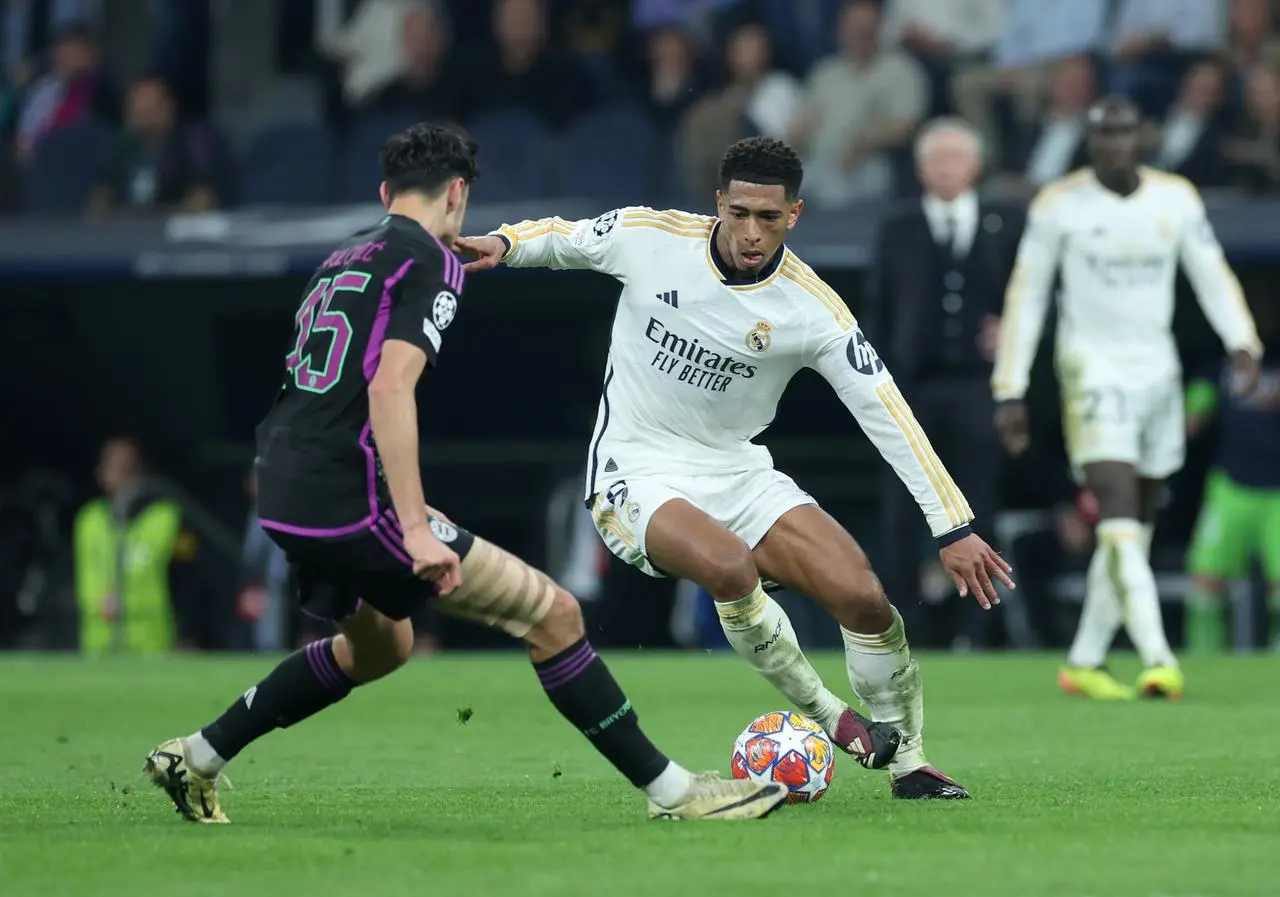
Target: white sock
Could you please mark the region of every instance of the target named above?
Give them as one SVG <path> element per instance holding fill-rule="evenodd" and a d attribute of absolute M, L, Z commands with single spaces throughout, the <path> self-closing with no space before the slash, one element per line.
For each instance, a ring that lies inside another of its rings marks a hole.
<path fill-rule="evenodd" d="M 657 778 L 642 789 L 652 801 L 660 806 L 668 809 L 677 805 L 686 794 L 691 786 L 693 777 L 690 772 L 675 762 L 669 762 L 667 766 Z"/>
<path fill-rule="evenodd" d="M 765 593 L 758 582 L 755 590 L 744 598 L 730 602 L 717 602 L 716 607 L 723 630 L 734 650 L 750 664 L 793 704 L 794 708 L 812 719 L 830 733 L 848 705 L 824 686 L 819 675 L 802 652 L 793 627 L 783 609 Z"/>
<path fill-rule="evenodd" d="M 196 772 L 206 775 L 215 775 L 228 763 L 213 748 L 204 737 L 201 732 L 198 731 L 184 739 L 188 763 Z"/>
<path fill-rule="evenodd" d="M 874 636 L 854 633 L 842 627 L 848 677 L 853 690 L 869 711 L 872 719 L 891 723 L 902 732 L 902 742 L 889 766 L 891 774 L 900 776 L 926 765 L 922 742 L 924 718 L 922 679 L 906 640 L 903 622 L 897 611 L 893 609 L 894 623 L 883 633 Z"/>
<path fill-rule="evenodd" d="M 1086 580 L 1086 594 L 1076 634 L 1068 655 L 1067 665 L 1074 667 L 1091 668 L 1102 666 L 1116 634 L 1123 623 L 1123 610 L 1113 584 L 1108 562 L 1110 554 L 1105 544 L 1099 539 L 1089 565 Z"/>
<path fill-rule="evenodd" d="M 1166 640 L 1155 577 L 1147 557 L 1148 545 L 1145 527 L 1139 521 L 1128 518 L 1103 520 L 1097 527 L 1099 545 L 1111 553 L 1109 563 L 1125 614 L 1126 629 L 1145 667 L 1166 666 L 1175 668 L 1178 664 Z"/>

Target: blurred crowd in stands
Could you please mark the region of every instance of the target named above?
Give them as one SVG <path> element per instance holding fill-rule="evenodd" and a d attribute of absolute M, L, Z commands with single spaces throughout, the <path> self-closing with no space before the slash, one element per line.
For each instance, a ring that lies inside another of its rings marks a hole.
<path fill-rule="evenodd" d="M 791 140 L 807 157 L 807 198 L 824 208 L 918 193 L 908 150 L 919 123 L 936 114 L 957 113 L 980 127 L 987 140 L 987 187 L 1019 197 L 1082 163 L 1082 112 L 1102 92 L 1133 96 L 1149 118 L 1149 160 L 1204 187 L 1266 193 L 1280 184 L 1280 49 L 1271 0 L 535 0 L 285 0 L 261 4 L 274 39 L 259 65 L 234 61 L 238 41 L 250 42 L 251 20 L 237 26 L 229 5 L 210 0 L 149 0 L 150 52 L 113 59 L 111 0 L 2 0 L 0 10 L 6 176 L 3 194 L 7 209 L 69 214 L 361 201 L 374 195 L 377 144 L 387 131 L 414 120 L 452 120 L 473 131 L 482 142 L 483 198 L 495 201 L 557 195 L 589 196 L 608 202 L 705 202 L 722 146 L 741 135 L 761 133 Z M 234 80 L 253 76 L 249 94 L 293 97 L 272 107 L 234 99 Z M 246 131 L 250 104 L 260 118 Z M 615 177 L 628 164 L 634 178 Z"/>

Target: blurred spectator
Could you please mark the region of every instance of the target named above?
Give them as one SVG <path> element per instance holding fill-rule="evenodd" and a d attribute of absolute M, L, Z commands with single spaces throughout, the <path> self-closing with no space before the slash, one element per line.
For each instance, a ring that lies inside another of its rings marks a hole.
<path fill-rule="evenodd" d="M 457 115 L 453 100 L 456 91 L 445 80 L 446 56 L 450 40 L 449 24 L 438 6 L 426 5 L 408 12 L 403 21 L 403 29 L 399 38 L 405 66 L 393 81 L 376 93 L 368 103 L 369 107 L 384 111 L 414 110 L 423 120 L 452 121 Z"/>
<path fill-rule="evenodd" d="M 1220 0 L 1120 0 L 1112 34 L 1111 67 L 1108 90 L 1131 97 L 1147 115 L 1160 115 L 1173 101 L 1182 72 L 1194 55 L 1209 51 L 1220 45 L 1224 36 L 1224 16 Z"/>
<path fill-rule="evenodd" d="M 804 99 L 800 83 L 788 73 L 773 67 L 772 43 L 769 34 L 762 26 L 753 23 L 741 26 L 730 34 L 726 48 L 726 63 L 730 81 L 726 93 L 735 91 L 740 95 L 747 123 L 755 133 L 783 140 L 791 131 Z"/>
<path fill-rule="evenodd" d="M 279 651 L 288 645 L 290 606 L 288 590 L 289 572 L 287 559 L 283 550 L 270 539 L 259 522 L 256 509 L 257 485 L 255 472 L 251 469 L 247 477 L 246 485 L 250 506 L 244 537 L 241 579 L 236 608 L 237 615 L 252 626 L 252 647 L 259 651 Z"/>
<path fill-rule="evenodd" d="M 1028 196 L 1040 187 L 1087 163 L 1085 135 L 1085 114 L 1097 96 L 1095 68 L 1091 59 L 1084 55 L 1065 58 L 1055 63 L 1050 79 L 1048 107 L 1037 123 L 1024 129 L 1015 138 L 1006 154 L 1012 171 L 1021 173 L 1003 176 L 995 181 L 1001 191 L 1015 195 Z"/>
<path fill-rule="evenodd" d="M 1248 71 L 1245 82 L 1244 113 L 1233 132 L 1223 143 L 1223 154 L 1231 166 L 1230 183 L 1254 193 L 1272 192 L 1280 181 L 1280 76 L 1275 65 L 1258 63 Z"/>
<path fill-rule="evenodd" d="M 113 123 L 119 120 L 118 96 L 102 64 L 97 39 L 92 30 L 81 23 L 64 26 L 54 43 L 52 71 L 35 82 L 25 98 L 18 122 L 16 152 L 21 159 L 29 156 L 38 140 L 47 132 L 90 118 L 96 118 Z"/>
<path fill-rule="evenodd" d="M 1153 165 L 1187 178 L 1199 186 L 1216 186 L 1224 177 L 1220 145 L 1219 121 L 1225 93 L 1225 71 L 1218 61 L 1210 59 L 1195 63 L 1184 76 L 1178 99 L 1168 112 L 1159 133 Z"/>
<path fill-rule="evenodd" d="M 988 163 L 1002 171 L 1012 164 L 1005 156 L 1017 133 L 1040 115 L 1053 68 L 1063 58 L 1094 52 L 1098 48 L 1109 11 L 1106 0 L 1072 0 L 1071 4 L 1052 0 L 1011 0 L 1001 36 L 995 48 L 991 65 L 962 65 L 951 82 L 952 96 L 956 111 L 979 128 L 989 152 Z"/>
<path fill-rule="evenodd" d="M 98 6 L 97 0 L 0 0 L 0 130 L 10 135 L 19 99 L 43 66 L 43 57 L 52 35 L 62 31 L 66 26 L 95 20 Z"/>
<path fill-rule="evenodd" d="M 1012 270 L 1020 229 L 1020 216 L 980 201 L 974 189 L 981 171 L 982 149 L 978 132 L 960 119 L 939 119 L 924 128 L 916 144 L 916 163 L 925 194 L 920 204 L 883 220 L 877 242 L 876 267 L 872 274 L 866 327 L 940 457 L 972 508 L 979 534 L 992 541 L 1000 449 L 993 426 L 994 406 L 988 382 L 1000 327 L 1000 300 Z M 896 596 L 899 608 L 916 604 L 922 521 L 914 500 L 891 471 L 886 473 L 884 500 L 884 544 L 890 559 L 881 567 L 888 593 Z M 988 616 L 971 600 L 961 612 L 963 633 L 970 645 L 985 646 L 992 640 Z"/>
<path fill-rule="evenodd" d="M 662 26 L 650 33 L 647 39 L 649 65 L 647 79 L 646 103 L 652 119 L 661 129 L 672 129 L 704 91 L 706 86 L 698 71 L 696 47 L 692 34 L 681 26 Z"/>
<path fill-rule="evenodd" d="M 934 113 L 950 111 L 949 81 L 957 66 L 983 61 L 1003 32 L 1006 7 L 1005 0 L 953 0 L 949 2 L 934 0 L 887 0 L 882 39 L 899 45 L 924 65 L 931 81 Z"/>
<path fill-rule="evenodd" d="M 342 96 L 347 106 L 358 107 L 405 71 L 404 47 L 401 37 L 406 17 L 413 11 L 422 7 L 428 0 L 362 0 L 351 18 L 344 22 L 334 14 L 319 19 L 317 26 L 321 54 L 339 65 L 341 72 Z"/>
<path fill-rule="evenodd" d="M 219 199 L 214 186 L 217 181 L 216 152 L 212 136 L 203 125 L 181 123 L 166 81 L 157 77 L 146 77 L 135 83 L 129 97 L 127 122 L 91 196 L 88 211 L 93 215 L 117 210 L 201 212 L 219 207 Z"/>
<path fill-rule="evenodd" d="M 459 93 L 457 106 L 469 116 L 515 107 L 533 111 L 555 130 L 561 128 L 592 105 L 597 97 L 594 87 L 575 58 L 548 44 L 548 13 L 544 0 L 494 0 L 494 48 L 475 53 L 467 60 L 455 86 Z"/>
<path fill-rule="evenodd" d="M 1274 13 L 1271 0 L 1232 0 L 1228 21 L 1226 50 L 1237 71 L 1242 72 L 1258 62 L 1275 61 L 1280 52 L 1280 40 L 1275 33 Z"/>
<path fill-rule="evenodd" d="M 77 597 L 81 611 L 81 649 L 87 653 L 155 653 L 169 651 L 175 644 L 183 584 L 174 578 L 192 575 L 198 548 L 196 537 L 183 526 L 181 509 L 175 502 L 159 496 L 149 481 L 141 450 L 133 439 L 115 438 L 104 444 L 95 476 L 105 496 L 86 503 L 76 516 L 73 535 Z"/>
<path fill-rule="evenodd" d="M 768 32 L 760 24 L 748 23 L 730 32 L 726 48 L 726 64 L 729 81 L 725 87 L 699 101 L 690 111 L 681 129 L 681 160 L 686 188 L 693 195 L 710 190 L 716 182 L 720 158 L 726 145 L 743 136 L 745 131 L 780 139 L 787 138 L 803 100 L 803 93 L 799 83 L 791 74 L 771 68 L 772 50 Z"/>
<path fill-rule="evenodd" d="M 929 81 L 920 64 L 899 50 L 881 50 L 878 37 L 881 21 L 880 7 L 871 0 L 849 0 L 838 19 L 841 54 L 818 63 L 807 80 L 805 105 L 793 130 L 792 142 L 806 157 L 806 190 L 818 207 L 839 207 L 860 199 L 881 199 L 892 195 L 894 184 L 892 153 L 907 145 L 916 127 L 927 111 Z"/>

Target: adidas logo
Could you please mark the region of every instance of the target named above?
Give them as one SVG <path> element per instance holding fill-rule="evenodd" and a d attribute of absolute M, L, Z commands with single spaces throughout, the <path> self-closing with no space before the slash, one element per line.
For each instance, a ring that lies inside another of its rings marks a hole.
<path fill-rule="evenodd" d="M 678 291 L 674 290 L 656 294 L 658 299 L 674 308 L 678 308 Z"/>

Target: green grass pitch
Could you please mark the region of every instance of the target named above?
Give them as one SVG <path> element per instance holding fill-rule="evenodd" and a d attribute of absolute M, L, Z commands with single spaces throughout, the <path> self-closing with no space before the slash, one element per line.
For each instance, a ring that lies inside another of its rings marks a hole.
<path fill-rule="evenodd" d="M 1089 704 L 1057 693 L 1054 657 L 923 657 L 930 759 L 971 788 L 975 800 L 958 804 L 893 802 L 885 778 L 841 757 L 830 793 L 817 805 L 789 807 L 756 823 L 650 823 L 642 801 L 553 711 L 523 660 L 513 655 L 417 658 L 408 668 L 294 729 L 275 733 L 246 752 L 227 770 L 236 788 L 223 799 L 232 826 L 186 825 L 139 773 L 145 753 L 163 738 L 192 731 L 270 669 L 270 658 L 137 660 L 0 659 L 0 893 L 17 897 L 121 895 L 284 897 L 291 893 L 380 897 L 759 895 L 886 893 L 898 897 L 1217 897 L 1280 894 L 1280 657 L 1188 662 L 1188 696 L 1180 704 Z M 735 656 L 616 653 L 606 655 L 654 740 L 687 766 L 726 770 L 733 739 L 752 717 L 784 703 Z M 814 658 L 827 681 L 846 689 L 839 655 Z M 1123 658 L 1117 672 L 1137 671 Z"/>

